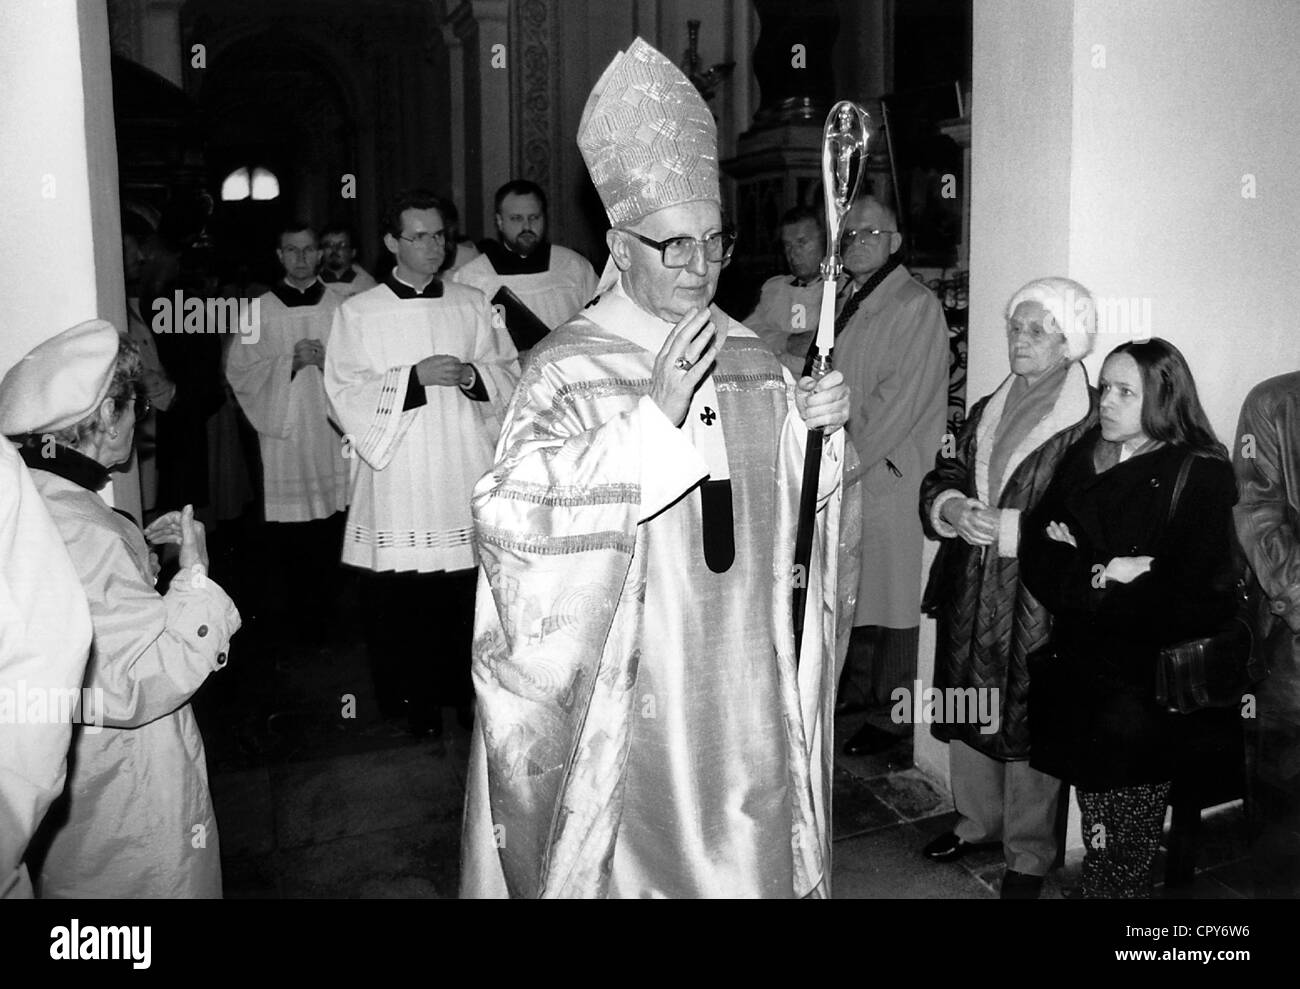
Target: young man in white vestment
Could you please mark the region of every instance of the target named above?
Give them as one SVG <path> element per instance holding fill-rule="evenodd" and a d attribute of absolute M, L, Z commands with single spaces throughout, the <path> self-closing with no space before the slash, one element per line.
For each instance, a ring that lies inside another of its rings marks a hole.
<path fill-rule="evenodd" d="M 541 187 L 528 180 L 516 179 L 502 186 L 495 196 L 495 218 L 499 240 L 485 243 L 483 254 L 455 270 L 452 280 L 480 289 L 491 301 L 502 285 L 508 288 L 551 330 L 578 313 L 594 297 L 597 281 L 592 265 L 579 253 L 547 240 L 547 199 Z"/>
<path fill-rule="evenodd" d="M 300 642 L 322 646 L 335 597 L 344 515 L 348 502 L 349 468 L 343 456 L 340 431 L 331 423 L 322 374 L 334 315 L 344 297 L 328 290 L 317 274 L 320 256 L 316 232 L 306 223 L 291 221 L 279 232 L 277 254 L 285 276 L 258 300 L 259 334 L 243 336 L 228 347 L 226 376 L 246 417 L 257 432 L 262 462 L 264 513 L 273 559 L 269 609 L 274 618 L 273 631 L 282 650 Z"/>
<path fill-rule="evenodd" d="M 710 304 L 734 239 L 721 220 L 714 120 L 690 82 L 661 54 L 639 39 L 605 71 L 588 101 L 577 140 L 613 228 L 606 237 L 611 253 L 599 300 L 536 346 L 507 415 L 493 469 L 474 490 L 475 523 L 483 561 L 476 619 L 474 674 L 478 701 L 462 848 L 462 896 L 579 897 L 802 897 L 828 894 L 830 741 L 838 625 L 839 567 L 857 574 L 839 543 L 852 540 L 853 518 L 841 516 L 849 394 L 838 372 L 797 384 L 753 334 Z M 790 604 L 795 524 L 807 427 L 826 427 L 802 660 L 796 666 Z"/>
<path fill-rule="evenodd" d="M 466 727 L 472 715 L 469 657 L 477 561 L 470 511 L 472 486 L 490 467 L 501 416 L 518 379 L 518 356 L 503 325 L 494 318 L 481 291 L 443 281 L 436 275 L 444 258 L 446 227 L 440 200 L 428 190 L 411 190 L 396 197 L 385 214 L 384 241 L 397 262 L 391 274 L 375 288 L 346 300 L 337 312 L 325 362 L 325 386 L 353 461 L 351 501 L 344 537 L 343 563 L 361 569 L 365 635 L 380 712 L 386 717 L 405 715 L 414 734 L 440 733 L 442 706 L 454 706 Z"/>

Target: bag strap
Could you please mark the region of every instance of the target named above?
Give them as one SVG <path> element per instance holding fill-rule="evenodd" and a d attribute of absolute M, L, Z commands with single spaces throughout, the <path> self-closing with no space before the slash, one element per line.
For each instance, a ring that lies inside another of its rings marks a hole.
<path fill-rule="evenodd" d="M 1166 527 L 1171 523 L 1175 515 L 1179 500 L 1187 480 L 1193 455 L 1187 454 L 1181 464 L 1174 488 L 1166 521 Z"/>

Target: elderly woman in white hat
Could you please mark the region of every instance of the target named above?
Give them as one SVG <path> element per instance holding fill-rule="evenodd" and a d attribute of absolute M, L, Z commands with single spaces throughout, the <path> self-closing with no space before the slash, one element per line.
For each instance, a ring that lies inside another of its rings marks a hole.
<path fill-rule="evenodd" d="M 71 328 L 35 348 L 0 380 L 0 432 L 16 442 L 84 586 L 94 634 L 70 762 L 67 819 L 52 832 L 37 889 L 42 897 L 216 897 L 221 895 L 219 848 L 209 792 L 202 740 L 188 701 L 210 673 L 224 666 L 240 616 L 226 593 L 206 575 L 207 557 L 202 524 L 194 521 L 192 507 L 162 516 L 143 533 L 98 494 L 107 484 L 110 469 L 130 459 L 136 418 L 147 411 L 139 392 L 142 369 L 137 349 L 101 319 Z M 180 569 L 165 596 L 157 594 L 147 542 L 180 544 Z"/>
<path fill-rule="evenodd" d="M 939 621 L 934 687 L 988 692 L 978 710 L 997 710 L 997 722 L 933 723 L 932 734 L 950 745 L 950 778 L 958 819 L 952 832 L 939 836 L 923 850 L 928 859 L 952 862 L 979 844 L 1001 845 L 1007 866 L 1001 889 L 1003 898 L 1034 898 L 1057 855 L 1055 825 L 1062 781 L 1029 767 L 1027 656 L 1048 642 L 1052 617 L 1019 580 L 1020 519 L 1041 500 L 1065 451 L 1097 421 L 1097 401 L 1080 360 L 1091 350 L 1095 335 L 1095 302 L 1086 288 L 1069 279 L 1053 277 L 1031 281 L 1012 296 L 1005 313 L 1010 374 L 995 391 L 974 405 L 953 450 L 943 449 L 921 487 L 921 516 L 928 536 L 941 542 L 923 604 Z"/>

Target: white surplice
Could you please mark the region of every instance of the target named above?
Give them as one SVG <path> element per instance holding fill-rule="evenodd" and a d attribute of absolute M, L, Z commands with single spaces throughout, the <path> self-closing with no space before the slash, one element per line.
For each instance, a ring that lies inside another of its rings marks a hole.
<path fill-rule="evenodd" d="M 475 289 L 447 283 L 440 298 L 400 298 L 386 282 L 345 302 L 338 310 L 326 357 L 325 387 L 353 458 L 351 500 L 344 541 L 342 562 L 372 571 L 454 571 L 477 565 L 469 502 L 474 483 L 489 469 L 503 411 L 518 379 L 518 356 L 502 323 L 493 319 L 485 297 Z M 473 388 L 415 386 L 422 402 L 407 408 L 415 364 L 433 354 L 448 354 L 474 366 L 477 380 Z M 487 399 L 477 402 L 469 394 L 481 386 Z"/>
<path fill-rule="evenodd" d="M 328 517 L 347 507 L 349 475 L 339 431 L 331 424 L 321 370 L 312 364 L 292 372 L 294 346 L 302 339 L 319 339 L 328 349 L 334 316 L 342 297 L 325 289 L 316 304 L 287 306 L 273 291 L 259 297 L 260 335 L 242 336 L 229 347 L 226 364 L 227 378 L 247 418 L 258 434 L 262 459 L 266 520 L 272 522 L 305 522 Z"/>
<path fill-rule="evenodd" d="M 597 281 L 592 265 L 581 255 L 562 246 L 551 244 L 548 270 L 543 272 L 519 274 L 499 274 L 493 266 L 489 255 L 483 254 L 454 271 L 452 280 L 479 289 L 490 301 L 501 286 L 508 287 L 549 329 L 553 329 L 578 313 L 595 296 Z"/>

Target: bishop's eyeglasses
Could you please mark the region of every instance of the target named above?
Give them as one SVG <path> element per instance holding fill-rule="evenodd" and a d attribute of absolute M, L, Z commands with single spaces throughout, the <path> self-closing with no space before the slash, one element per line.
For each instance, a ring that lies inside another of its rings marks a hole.
<path fill-rule="evenodd" d="M 662 241 L 657 241 L 630 230 L 624 230 L 645 245 L 660 251 L 663 265 L 669 269 L 684 268 L 692 262 L 697 249 L 702 249 L 706 262 L 717 263 L 728 261 L 732 254 L 737 238 L 735 232 L 729 228 L 702 239 L 684 236 L 675 237 Z"/>

